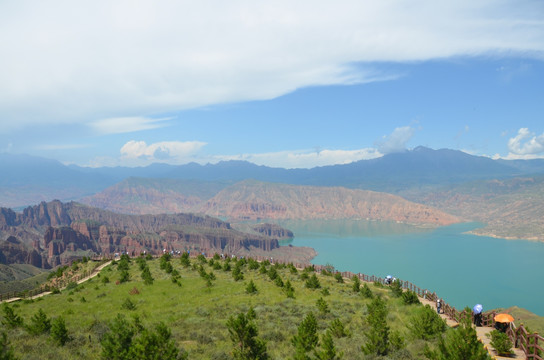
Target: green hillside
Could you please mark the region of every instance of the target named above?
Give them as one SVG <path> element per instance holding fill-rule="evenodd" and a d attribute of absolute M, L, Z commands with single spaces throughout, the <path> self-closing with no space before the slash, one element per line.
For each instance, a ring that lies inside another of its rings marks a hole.
<path fill-rule="evenodd" d="M 317 333 L 320 342 L 315 351 L 324 351 L 327 344 L 334 344 L 337 354 L 343 353 L 343 359 L 375 358 L 373 354 L 365 355 L 361 349 L 385 349 L 390 359 L 424 358 L 424 346 L 436 347 L 437 337 L 426 333 L 422 324 L 434 321 L 434 331 L 440 335 L 440 328 L 445 326 L 432 310 L 421 305 L 405 305 L 410 299 L 378 284 L 367 285 L 369 291 L 355 291 L 352 281 L 339 282 L 334 276 L 317 275 L 309 268 L 303 271 L 289 266 L 231 260 L 213 260 L 209 263 L 190 258 L 191 265 L 184 267 L 177 256 L 169 261 L 132 259 L 127 270 L 123 270 L 124 262 L 118 262 L 105 268 L 98 276 L 79 286 L 74 283 L 59 294 L 45 296 L 36 300 L 11 304 L 9 309 L 22 318 L 25 326 L 3 327 L 16 356 L 21 359 L 100 359 L 107 342 L 116 331 L 134 330 L 134 349 L 152 348 L 153 342 L 141 345 L 161 332 L 154 333 L 155 325 L 162 321 L 171 332 L 171 338 L 163 337 L 162 345 L 172 344 L 190 359 L 231 359 L 233 347 L 227 323 L 235 321 L 240 315 L 254 313 L 257 338 L 264 341 L 270 359 L 292 358 L 296 352 L 294 337 L 301 338 L 299 325 L 314 314 L 317 321 Z M 48 333 L 33 335 L 26 327 L 33 324 L 40 309 L 58 325 L 59 316 L 63 318 L 71 340 L 63 346 L 56 345 Z M 0 318 L 5 326 L 9 321 L 5 305 L 0 313 Z M 256 286 L 256 293 L 248 293 L 248 285 L 251 281 Z M 119 313 L 124 318 L 113 323 Z M 287 281 L 292 285 L 292 290 L 288 290 Z M 121 282 L 128 273 L 129 280 Z"/>

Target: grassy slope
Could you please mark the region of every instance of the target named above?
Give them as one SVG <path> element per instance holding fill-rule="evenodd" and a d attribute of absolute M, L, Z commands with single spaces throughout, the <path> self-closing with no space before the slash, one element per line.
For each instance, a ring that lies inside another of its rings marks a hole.
<path fill-rule="evenodd" d="M 15 310 L 28 323 L 31 316 L 41 307 L 49 317 L 63 316 L 73 340 L 61 348 L 54 346 L 46 335 L 32 336 L 21 328 L 9 330 L 8 337 L 18 356 L 22 359 L 99 359 L 101 350 L 99 338 L 107 329 L 107 323 L 119 313 L 129 316 L 138 314 L 146 327 L 161 320 L 169 326 L 176 344 L 188 351 L 190 359 L 227 359 L 232 347 L 226 326 L 227 318 L 253 306 L 256 312 L 259 336 L 267 340 L 268 351 L 273 359 L 287 358 L 293 354 L 293 348 L 290 341 L 304 317 L 312 310 L 317 316 L 321 334 L 335 318 L 340 318 L 352 334 L 351 338 L 335 339 L 335 343 L 346 359 L 358 359 L 364 357 L 359 347 L 366 341 L 363 332 L 369 327 L 365 322 L 367 300 L 352 291 L 350 283 L 338 284 L 332 277 L 320 276 L 321 285 L 330 288 L 330 295 L 324 297 L 331 310 L 330 314 L 318 315 L 316 300 L 322 296 L 321 291 L 306 289 L 299 275 L 293 275 L 286 269 L 278 271 L 284 280 L 290 279 L 295 289 L 295 299 L 290 299 L 265 275 L 244 267 L 244 281 L 235 282 L 230 272 L 214 270 L 217 279 L 211 288 L 206 288 L 205 283 L 196 270 L 182 268 L 177 258 L 171 262 L 181 275 L 183 286 L 179 287 L 170 280 L 170 276 L 159 269 L 159 261 L 148 262 L 155 281 L 154 285 L 143 285 L 137 265 L 134 261 L 130 268 L 131 282 L 115 285 L 120 273 L 113 266 L 109 266 L 97 277 L 74 290 L 44 297 L 37 301 L 14 304 Z M 370 286 L 372 291 L 383 295 L 388 301 L 388 322 L 392 329 L 402 332 L 409 341 L 408 349 L 415 358 L 422 358 L 423 340 L 409 340 L 407 325 L 416 307 L 402 305 L 401 299 L 391 298 L 389 290 Z M 260 291 L 253 295 L 246 294 L 245 285 L 252 278 Z M 129 297 L 138 307 L 133 311 L 122 309 L 122 304 Z M 100 279 L 107 275 L 112 282 L 103 285 Z M 141 292 L 135 296 L 128 293 L 135 287 Z M 205 266 L 207 272 L 211 271 L 211 267 Z"/>

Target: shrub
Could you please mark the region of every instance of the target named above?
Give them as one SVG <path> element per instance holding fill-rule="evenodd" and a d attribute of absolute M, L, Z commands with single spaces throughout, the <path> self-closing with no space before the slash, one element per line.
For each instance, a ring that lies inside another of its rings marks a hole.
<path fill-rule="evenodd" d="M 23 324 L 23 320 L 19 315 L 15 314 L 15 313 L 12 307 L 10 307 L 8 303 L 3 303 L 2 308 L 4 315 L 4 319 L 2 320 L 2 324 L 6 326 L 8 328 L 13 328 L 24 325 Z"/>
<path fill-rule="evenodd" d="M 352 279 L 351 279 L 353 283 L 352 286 L 353 291 L 355 292 L 359 292 L 360 290 L 361 282 L 358 276 L 357 275 L 353 275 Z"/>
<path fill-rule="evenodd" d="M 298 327 L 296 335 L 292 338 L 291 342 L 295 349 L 295 359 L 307 359 L 307 353 L 313 351 L 317 345 L 318 341 L 317 328 L 317 321 L 313 313 L 311 311 Z"/>
<path fill-rule="evenodd" d="M 128 297 L 123 303 L 121 306 L 122 309 L 129 310 L 131 311 L 136 309 L 136 306 Z"/>
<path fill-rule="evenodd" d="M 329 296 L 330 294 L 329 288 L 328 287 L 324 287 L 321 291 L 321 294 L 324 296 Z"/>
<path fill-rule="evenodd" d="M 234 346 L 232 353 L 234 358 L 242 360 L 249 359 L 268 359 L 266 344 L 264 340 L 258 338 L 258 331 L 254 322 L 250 318 L 241 312 L 236 318 L 232 316 L 228 319 L 227 324 L 228 331 L 232 342 Z"/>
<path fill-rule="evenodd" d="M 120 274 L 119 282 L 121 283 L 128 282 L 130 278 L 130 276 L 127 270 L 122 270 Z"/>
<path fill-rule="evenodd" d="M 275 285 L 279 287 L 283 287 L 284 285 L 284 283 L 281 277 L 278 275 L 274 281 Z"/>
<path fill-rule="evenodd" d="M 241 266 L 237 264 L 234 268 L 232 272 L 232 275 L 235 281 L 239 281 L 244 279 L 244 276 L 241 270 Z"/>
<path fill-rule="evenodd" d="M 400 281 L 401 280 L 397 280 L 393 281 L 390 287 L 390 288 L 392 292 L 393 296 L 397 297 L 401 297 L 403 292 L 402 285 Z"/>
<path fill-rule="evenodd" d="M 288 298 L 292 298 L 296 297 L 294 295 L 295 290 L 290 281 L 288 279 L 285 283 L 283 288 Z"/>
<path fill-rule="evenodd" d="M 336 272 L 334 276 L 335 280 L 339 283 L 344 283 L 344 280 L 342 274 L 340 272 Z"/>
<path fill-rule="evenodd" d="M 315 273 L 310 277 L 308 278 L 305 284 L 306 287 L 310 289 L 317 289 L 321 287 L 321 285 Z"/>
<path fill-rule="evenodd" d="M 44 311 L 40 308 L 36 314 L 31 317 L 30 323 L 27 327 L 28 332 L 34 335 L 39 335 L 50 331 L 51 325 L 50 319 L 47 316 Z"/>
<path fill-rule="evenodd" d="M 501 332 L 497 330 L 493 330 L 490 334 L 491 336 L 491 340 L 490 344 L 497 352 L 501 356 L 505 355 L 507 356 L 513 354 L 512 349 L 513 345 L 510 339 L 506 333 Z"/>
<path fill-rule="evenodd" d="M 440 317 L 428 304 L 423 307 L 420 307 L 415 314 L 410 320 L 408 327 L 411 333 L 416 339 L 429 340 L 437 337 L 441 334 L 446 331 L 447 328 L 445 320 Z"/>
<path fill-rule="evenodd" d="M 207 260 L 205 256 L 203 254 L 199 254 L 197 257 L 197 260 L 202 264 L 207 264 Z"/>
<path fill-rule="evenodd" d="M 368 299 L 372 299 L 374 296 L 370 288 L 367 283 L 364 283 L 360 291 L 363 297 Z"/>
<path fill-rule="evenodd" d="M 330 311 L 327 302 L 321 297 L 317 300 L 316 305 L 320 313 L 321 312 L 323 314 L 329 313 Z"/>
<path fill-rule="evenodd" d="M 227 272 L 230 271 L 231 271 L 231 267 L 230 262 L 226 261 L 223 266 L 223 271 Z"/>
<path fill-rule="evenodd" d="M 278 276 L 278 273 L 275 267 L 271 267 L 268 271 L 268 275 L 270 279 L 270 280 L 274 281 Z"/>
<path fill-rule="evenodd" d="M 191 264 L 190 260 L 189 253 L 185 252 L 183 253 L 182 254 L 180 260 L 181 265 L 185 268 L 189 267 Z"/>
<path fill-rule="evenodd" d="M 420 304 L 420 302 L 419 298 L 415 292 L 410 290 L 406 290 L 408 291 L 403 292 L 401 296 L 405 305 L 418 304 Z"/>
<path fill-rule="evenodd" d="M 248 268 L 251 270 L 255 270 L 259 269 L 259 262 L 258 262 L 255 260 L 250 258 L 248 261 Z"/>
<path fill-rule="evenodd" d="M 72 281 L 68 283 L 65 289 L 66 290 L 72 290 L 76 289 L 78 285 L 77 284 L 76 282 Z"/>
<path fill-rule="evenodd" d="M 253 280 L 250 280 L 246 287 L 246 292 L 250 294 L 256 293 L 258 290 Z"/>
<path fill-rule="evenodd" d="M 66 327 L 64 318 L 61 315 L 52 321 L 50 333 L 51 338 L 54 343 L 60 346 L 64 346 L 66 342 L 70 341 L 70 336 L 68 335 L 68 331 Z"/>
<path fill-rule="evenodd" d="M 476 332 L 471 323 L 470 316 L 461 318 L 459 326 L 446 332 L 446 337 L 439 337 L 438 349 L 432 351 L 427 344 L 424 351 L 425 356 L 432 360 L 462 359 L 467 360 L 488 360 L 489 356 L 487 351 L 478 339 Z M 467 307 L 465 311 L 470 314 L 471 309 Z"/>
<path fill-rule="evenodd" d="M 5 360 L 15 360 L 16 358 L 13 352 L 13 350 L 11 346 L 9 346 L 9 341 L 8 341 L 6 333 L 2 332 L 0 339 L 0 359 Z"/>
<path fill-rule="evenodd" d="M 151 274 L 149 267 L 147 265 L 143 268 L 141 276 L 143 280 L 145 285 L 152 285 L 154 281 L 154 279 Z"/>
<path fill-rule="evenodd" d="M 331 322 L 331 323 L 328 328 L 332 335 L 338 338 L 340 338 L 348 336 L 348 332 L 346 330 L 344 325 L 340 319 L 336 319 Z"/>
<path fill-rule="evenodd" d="M 368 309 L 368 315 L 366 319 L 367 323 L 370 325 L 370 329 L 365 334 L 367 341 L 361 348 L 365 354 L 375 354 L 381 356 L 387 355 L 390 349 L 389 336 L 389 327 L 387 324 L 386 320 L 388 312 L 385 301 L 380 297 L 375 297 L 367 307 Z"/>
<path fill-rule="evenodd" d="M 289 263 L 288 267 L 291 274 L 296 275 L 298 274 L 298 271 L 296 267 L 291 263 Z"/>

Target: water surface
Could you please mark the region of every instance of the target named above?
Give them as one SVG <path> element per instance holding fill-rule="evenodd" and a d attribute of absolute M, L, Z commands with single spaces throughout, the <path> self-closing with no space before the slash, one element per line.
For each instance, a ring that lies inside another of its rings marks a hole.
<path fill-rule="evenodd" d="M 384 277 L 389 274 L 401 279 L 410 281 L 420 287 L 435 291 L 447 302 L 459 309 L 479 303 L 484 304 L 484 310 L 500 307 L 519 306 L 544 317 L 544 243 L 519 240 L 509 240 L 471 235 L 466 232 L 481 225 L 476 223 L 466 223 L 432 229 L 423 229 L 404 224 L 361 220 L 320 220 L 298 221 L 290 220 L 279 223 L 294 232 L 295 238 L 288 242 L 295 246 L 310 246 L 318 252 L 318 256 L 313 260 L 313 264 L 331 264 L 338 270 Z"/>

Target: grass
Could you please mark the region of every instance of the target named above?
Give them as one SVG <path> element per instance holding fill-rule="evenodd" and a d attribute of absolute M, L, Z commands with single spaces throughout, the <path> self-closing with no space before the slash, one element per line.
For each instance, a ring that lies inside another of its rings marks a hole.
<path fill-rule="evenodd" d="M 204 265 L 206 272 L 213 271 L 216 277 L 211 287 L 206 287 L 206 281 L 200 277 L 197 270 L 182 267 L 178 258 L 172 258 L 172 264 L 181 276 L 181 287 L 171 281 L 171 276 L 160 269 L 158 260 L 147 261 L 155 282 L 151 285 L 144 285 L 138 265 L 133 259 L 129 269 L 130 281 L 118 285 L 119 275 L 115 265 L 111 265 L 102 270 L 100 276 L 74 288 L 36 300 L 12 304 L 16 313 L 22 316 L 26 324 L 41 307 L 50 318 L 63 317 L 72 340 L 63 347 L 56 347 L 47 335 L 33 336 L 22 328 L 8 329 L 8 338 L 19 359 L 99 359 L 101 351 L 100 338 L 108 329 L 108 324 L 119 312 L 129 318 L 137 315 L 146 327 L 162 320 L 171 330 L 173 338 L 178 347 L 188 352 L 190 359 L 229 359 L 232 346 L 226 325 L 228 318 L 253 307 L 257 315 L 256 322 L 260 337 L 266 340 L 268 351 L 272 359 L 282 359 L 291 357 L 294 351 L 291 340 L 302 320 L 311 310 L 316 314 L 320 336 L 335 319 L 341 319 L 351 336 L 334 340 L 338 351 L 344 351 L 344 359 L 360 359 L 365 358 L 359 347 L 366 341 L 364 333 L 368 328 L 365 319 L 369 300 L 354 292 L 350 281 L 340 284 L 331 276 L 318 276 L 322 288 L 327 287 L 330 295 L 323 295 L 321 289 L 307 289 L 299 274 L 292 274 L 287 268 L 277 270 L 284 282 L 289 279 L 295 290 L 295 299 L 288 298 L 283 290 L 272 281 L 267 274 L 260 274 L 258 270 L 249 270 L 247 265 L 243 266 L 244 280 L 235 282 L 231 273 Z M 416 305 L 404 306 L 401 299 L 391 297 L 389 288 L 378 288 L 371 284 L 371 290 L 386 299 L 389 312 L 387 320 L 391 330 L 397 330 L 408 339 L 407 349 L 414 358 L 422 358 L 425 341 L 411 341 L 407 328 L 410 316 L 415 312 Z M 317 301 L 322 296 L 331 312 L 321 314 L 316 305 Z M 251 279 L 259 290 L 254 294 L 248 294 L 245 287 Z M 110 283 L 100 281 L 103 276 L 109 276 Z M 129 310 L 126 305 L 127 299 L 135 306 Z"/>

